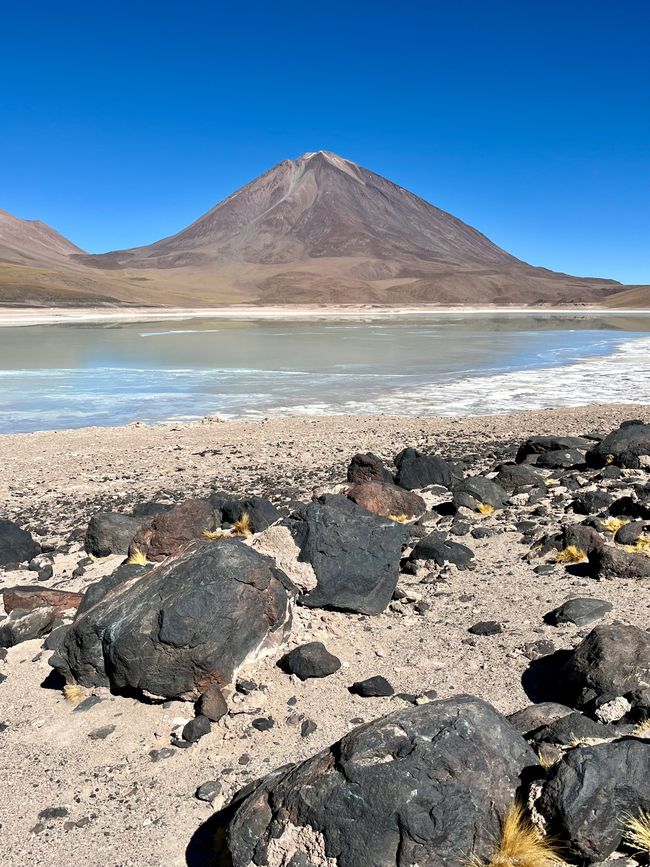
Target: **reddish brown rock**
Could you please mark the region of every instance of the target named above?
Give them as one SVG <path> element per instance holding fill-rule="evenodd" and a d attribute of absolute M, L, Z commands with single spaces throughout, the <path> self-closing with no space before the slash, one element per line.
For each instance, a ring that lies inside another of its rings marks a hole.
<path fill-rule="evenodd" d="M 381 482 L 365 482 L 354 485 L 348 492 L 348 498 L 368 511 L 383 517 L 404 515 L 408 517 L 413 517 L 421 514 L 427 509 L 424 500 L 418 495 L 389 483 Z"/>
<path fill-rule="evenodd" d="M 203 537 L 204 532 L 214 530 L 217 525 L 214 509 L 208 500 L 190 499 L 182 502 L 169 511 L 156 515 L 150 524 L 140 529 L 134 537 L 129 548 L 129 556 L 139 552 L 146 555 L 148 561 L 161 561 L 170 555 L 177 553 L 189 542 Z"/>
<path fill-rule="evenodd" d="M 77 609 L 84 594 L 72 592 L 25 585 L 5 588 L 2 593 L 5 610 L 8 615 L 15 609 L 21 609 L 29 611 L 44 607 L 52 607 L 58 616 L 65 610 Z"/>

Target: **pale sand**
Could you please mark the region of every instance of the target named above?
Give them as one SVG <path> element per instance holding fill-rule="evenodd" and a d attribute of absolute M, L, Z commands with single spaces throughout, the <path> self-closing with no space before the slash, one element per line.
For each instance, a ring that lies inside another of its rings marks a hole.
<path fill-rule="evenodd" d="M 442 698 L 467 691 L 485 698 L 507 713 L 528 704 L 519 680 L 528 663 L 521 649 L 527 642 L 547 637 L 559 647 L 573 647 L 588 630 L 544 626 L 543 615 L 572 595 L 592 595 L 612 601 L 615 609 L 605 618 L 647 627 L 648 603 L 635 583 L 616 580 L 602 583 L 573 577 L 560 568 L 543 578 L 535 574 L 520 533 L 511 530 L 490 540 L 458 539 L 475 550 L 479 567 L 473 572 L 452 572 L 443 584 L 422 584 L 407 578 L 401 586 L 431 603 L 424 617 L 414 614 L 413 606 L 397 604 L 377 618 L 298 609 L 291 645 L 319 639 L 344 662 L 341 671 L 322 681 L 293 682 L 269 659 L 254 666 L 246 675 L 269 687 L 232 706 L 236 711 L 196 745 L 154 764 L 148 750 L 168 746 L 175 719 L 191 717 L 193 708 L 176 701 L 168 708 L 111 696 L 85 713 L 73 713 L 59 692 L 40 687 L 49 669 L 39 640 L 12 647 L 0 671 L 8 677 L 0 686 L 0 720 L 9 725 L 1 735 L 0 779 L 3 864 L 14 867 L 67 864 L 106 867 L 183 867 L 185 848 L 193 832 L 211 813 L 211 807 L 193 798 L 197 785 L 218 778 L 228 795 L 249 780 L 287 762 L 303 759 L 342 736 L 358 718 L 369 720 L 404 705 L 399 698 L 363 699 L 347 693 L 350 683 L 380 673 L 399 691 L 418 693 L 434 688 Z M 469 458 L 474 472 L 493 468 L 492 445 L 518 442 L 530 434 L 573 434 L 610 429 L 627 417 L 650 419 L 650 407 L 596 407 L 465 418 L 332 417 L 48 432 L 0 437 L 2 514 L 33 526 L 47 524 L 54 539 L 82 526 L 101 504 L 120 506 L 163 493 L 201 496 L 213 485 L 242 493 L 278 491 L 308 498 L 314 486 L 345 480 L 346 465 L 354 451 L 372 449 L 388 459 L 408 444 L 457 458 Z M 45 585 L 77 590 L 113 568 L 121 557 L 96 562 L 81 580 L 69 576 L 83 553 L 77 548 L 55 561 L 55 576 Z M 504 623 L 504 633 L 467 643 L 469 625 L 487 619 Z M 65 805 L 70 815 L 38 827 L 41 809 Z M 252 730 L 250 720 L 271 714 L 277 725 L 268 732 Z M 318 722 L 318 730 L 307 739 L 300 737 L 300 715 Z M 29 573 L 5 573 L 3 587 L 31 580 Z M 93 740 L 88 734 L 108 724 L 116 728 L 105 740 Z M 85 827 L 64 826 L 87 818 Z M 251 758 L 248 765 L 238 763 L 243 753 Z M 296 695 L 296 707 L 286 705 Z"/>
<path fill-rule="evenodd" d="M 441 306 L 432 305 L 386 307 L 371 305 L 306 305 L 272 306 L 234 305 L 210 308 L 170 307 L 52 307 L 34 308 L 0 307 L 0 327 L 65 323 L 154 321 L 159 320 L 179 320 L 197 318 L 292 320 L 311 319 L 378 318 L 394 316 L 413 316 L 421 314 L 496 313 L 528 313 L 535 312 L 558 313 L 644 314 L 650 310 L 600 307 L 596 305 L 583 305 L 558 307 L 538 305 L 520 306 L 476 305 Z"/>

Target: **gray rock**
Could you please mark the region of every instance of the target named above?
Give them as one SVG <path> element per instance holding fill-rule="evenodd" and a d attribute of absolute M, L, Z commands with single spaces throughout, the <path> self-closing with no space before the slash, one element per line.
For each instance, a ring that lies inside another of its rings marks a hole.
<path fill-rule="evenodd" d="M 421 561 L 431 560 L 441 567 L 446 563 L 451 563 L 461 570 L 471 569 L 475 568 L 474 552 L 466 546 L 447 539 L 445 533 L 434 531 L 416 544 L 409 556 L 410 561 L 423 560 Z"/>
<path fill-rule="evenodd" d="M 508 498 L 506 491 L 496 482 L 481 476 L 475 476 L 466 478 L 453 488 L 453 501 L 457 507 L 463 506 L 475 511 L 481 503 L 495 508 L 503 508 Z"/>
<path fill-rule="evenodd" d="M 537 456 L 536 463 L 537 466 L 549 469 L 566 469 L 583 466 L 585 462 L 584 452 L 574 449 L 561 449 L 563 450 L 547 451 Z"/>
<path fill-rule="evenodd" d="M 326 494 L 297 513 L 290 521 L 290 527 L 300 551 L 300 559 L 312 564 L 318 585 L 300 599 L 301 604 L 312 607 L 353 611 L 370 615 L 381 613 L 391 601 L 399 575 L 400 556 L 408 536 L 406 529 L 400 524 L 374 515 L 342 496 Z"/>
<path fill-rule="evenodd" d="M 571 861 L 601 862 L 608 858 L 621 844 L 625 815 L 638 815 L 641 810 L 648 811 L 650 807 L 650 743 L 633 738 L 572 749 L 550 770 L 537 807 L 547 821 L 549 832 L 558 837 L 558 842 L 564 846 Z"/>
<path fill-rule="evenodd" d="M 278 663 L 279 667 L 289 673 L 294 674 L 302 681 L 312 678 L 321 678 L 331 675 L 340 669 L 341 661 L 334 655 L 329 652 L 321 642 L 310 642 L 297 647 L 282 657 Z"/>
<path fill-rule="evenodd" d="M 41 547 L 32 537 L 30 533 L 11 521 L 0 518 L 0 566 L 5 566 L 16 563 L 20 563 L 31 560 L 40 553 Z"/>
<path fill-rule="evenodd" d="M 351 732 L 334 746 L 301 763 L 279 769 L 241 795 L 226 834 L 227 853 L 220 853 L 225 863 L 229 855 L 233 867 L 244 867 L 302 863 L 294 859 L 304 854 L 303 865 L 331 858 L 341 867 L 396 867 L 400 865 L 439 865 L 455 863 L 469 852 L 486 859 L 491 852 L 504 815 L 514 798 L 523 768 L 537 763 L 536 757 L 523 739 L 490 705 L 476 698 L 465 696 L 399 710 Z M 275 853 L 281 852 L 285 860 L 280 862 Z"/>
<path fill-rule="evenodd" d="M 568 703 L 578 707 L 584 706 L 599 696 L 611 696 L 626 695 L 647 685 L 650 681 L 650 634 L 635 626 L 614 624 L 596 626 L 571 654 L 560 670 L 560 681 L 569 699 Z"/>
<path fill-rule="evenodd" d="M 0 625 L 0 647 L 12 647 L 25 641 L 39 638 L 51 631 L 56 619 L 56 613 L 53 607 L 42 607 L 28 611 L 16 608 L 11 613 Z"/>
<path fill-rule="evenodd" d="M 624 424 L 609 434 L 598 444 L 587 452 L 587 461 L 591 467 L 602 467 L 612 463 L 620 467 L 636 469 L 640 468 L 641 464 L 640 458 L 650 455 L 650 425 L 641 423 Z"/>
<path fill-rule="evenodd" d="M 120 585 L 140 576 L 153 567 L 150 565 L 142 566 L 133 564 L 123 563 L 110 574 L 89 585 L 86 589 L 83 597 L 78 607 L 78 616 L 91 608 L 103 599 L 113 590 Z"/>
<path fill-rule="evenodd" d="M 222 794 L 222 787 L 220 782 L 216 780 L 208 781 L 200 785 L 195 792 L 195 797 L 200 800 L 204 801 L 208 803 L 212 803 Z"/>
<path fill-rule="evenodd" d="M 521 710 L 509 715 L 508 720 L 515 729 L 523 734 L 531 732 L 543 726 L 547 726 L 568 715 L 573 713 L 573 709 L 565 705 L 554 702 L 541 702 L 541 703 L 529 705 Z"/>
<path fill-rule="evenodd" d="M 501 466 L 495 480 L 502 488 L 508 492 L 513 493 L 528 487 L 537 487 L 543 483 L 542 476 L 527 464 L 506 464 Z"/>
<path fill-rule="evenodd" d="M 607 601 L 593 598 L 574 597 L 568 600 L 557 608 L 547 614 L 545 618 L 546 622 L 556 626 L 569 623 L 582 627 L 590 624 L 600 619 L 613 609 L 613 605 Z"/>
<path fill-rule="evenodd" d="M 211 732 L 211 720 L 206 716 L 199 714 L 183 726 L 182 735 L 184 740 L 191 743 L 194 743 Z"/>
<path fill-rule="evenodd" d="M 594 440 L 581 437 L 573 437 L 535 436 L 528 439 L 520 446 L 515 459 L 517 463 L 521 463 L 531 455 L 536 455 L 543 454 L 547 452 L 573 450 L 585 450 L 593 446 Z"/>
<path fill-rule="evenodd" d="M 438 457 L 424 454 L 413 448 L 406 448 L 395 457 L 394 461 L 397 468 L 396 484 L 408 490 L 420 489 L 433 485 L 439 485 L 450 490 L 463 479 L 463 474 L 459 467 L 451 462 Z"/>
<path fill-rule="evenodd" d="M 90 554 L 96 557 L 105 557 L 111 554 L 121 554 L 125 555 L 134 536 L 149 519 L 119 513 L 102 511 L 95 514 L 89 522 L 84 541 L 84 548 Z"/>
<path fill-rule="evenodd" d="M 111 686 L 118 689 L 133 688 L 160 697 L 197 699 L 212 682 L 221 686 L 232 683 L 240 666 L 246 661 L 269 652 L 286 638 L 290 625 L 290 597 L 294 589 L 286 575 L 274 566 L 273 561 L 238 540 L 223 539 L 215 542 L 194 542 L 181 554 L 138 578 L 120 585 L 91 608 L 76 617 L 65 638 L 62 652 L 54 655 L 50 664 L 62 673 L 67 681 L 87 686 Z"/>

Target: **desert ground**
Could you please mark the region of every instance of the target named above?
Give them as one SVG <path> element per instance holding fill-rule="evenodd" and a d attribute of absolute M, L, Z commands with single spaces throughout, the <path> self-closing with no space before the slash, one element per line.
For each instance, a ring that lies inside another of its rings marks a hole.
<path fill-rule="evenodd" d="M 108 867 L 178 867 L 201 863 L 185 852 L 195 830 L 240 787 L 277 767 L 309 757 L 358 725 L 418 700 L 469 693 L 484 698 L 506 715 L 529 704 L 521 679 L 541 639 L 558 649 L 575 647 L 591 627 L 546 625 L 543 616 L 572 596 L 596 597 L 613 603 L 602 622 L 621 622 L 647 629 L 650 601 L 629 578 L 600 581 L 571 573 L 551 557 L 530 560 L 531 536 L 523 539 L 520 521 L 538 522 L 540 533 L 555 531 L 562 522 L 583 519 L 568 512 L 561 470 L 546 470 L 546 476 L 560 483 L 548 486 L 542 517 L 523 502 L 490 515 L 463 514 L 472 527 L 488 530 L 452 538 L 474 550 L 476 567 L 465 572 L 447 564 L 433 575 L 401 574 L 399 597 L 377 616 L 296 607 L 291 637 L 282 652 L 309 641 L 320 641 L 341 660 L 341 668 L 329 677 L 301 681 L 276 667 L 279 652 L 255 663 L 240 675 L 255 686 L 232 695 L 229 712 L 204 738 L 186 748 L 172 746 L 172 734 L 195 715 L 191 703 L 144 701 L 95 689 L 96 702 L 71 705 L 53 680 L 42 638 L 16 644 L 0 657 L 0 786 L 4 794 L 0 808 L 3 860 L 6 866 L 67 864 Z M 468 474 L 489 473 L 513 458 L 519 445 L 530 436 L 605 434 L 630 417 L 650 422 L 650 406 L 591 406 L 587 408 L 461 418 L 345 417 L 272 419 L 255 422 L 224 422 L 209 418 L 200 423 L 61 431 L 1 436 L 0 515 L 29 530 L 50 554 L 54 574 L 40 586 L 79 592 L 124 561 L 124 554 L 90 559 L 83 548 L 87 522 L 99 510 L 126 512 L 143 501 L 177 502 L 218 490 L 269 497 L 287 514 L 295 503 L 327 491 L 340 491 L 353 454 L 372 450 L 391 467 L 394 455 L 408 446 L 460 462 Z M 394 688 L 393 696 L 366 698 L 350 694 L 349 685 L 382 674 Z M 37 583 L 35 573 L 24 568 L 0 572 L 0 589 Z M 221 790 L 213 805 L 194 796 L 198 786 L 217 780 Z M 501 633 L 472 636 L 467 629 L 483 621 L 498 621 Z M 647 478 L 647 471 L 624 470 L 618 489 Z M 272 719 L 273 726 L 259 731 L 253 720 Z M 436 516 L 439 528 L 448 528 L 452 518 Z M 542 563 L 552 564 L 543 575 L 533 571 Z"/>

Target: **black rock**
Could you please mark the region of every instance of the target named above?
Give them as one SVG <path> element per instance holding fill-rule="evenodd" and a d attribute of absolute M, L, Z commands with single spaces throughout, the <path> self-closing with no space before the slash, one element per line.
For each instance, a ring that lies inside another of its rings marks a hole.
<path fill-rule="evenodd" d="M 573 745 L 582 740 L 594 738 L 604 739 L 631 733 L 633 726 L 624 727 L 607 725 L 596 721 L 579 712 L 572 712 L 557 719 L 548 725 L 544 725 L 528 735 L 533 743 L 550 743 L 568 746 Z"/>
<path fill-rule="evenodd" d="M 502 625 L 498 622 L 494 621 L 483 621 L 475 624 L 468 629 L 469 632 L 474 635 L 486 636 L 498 634 L 503 631 Z"/>
<path fill-rule="evenodd" d="M 300 599 L 301 604 L 311 607 L 328 608 L 371 614 L 381 613 L 391 601 L 398 578 L 401 553 L 408 537 L 406 529 L 396 522 L 374 515 L 342 496 L 324 495 L 290 520 L 290 527 L 300 551 L 300 560 L 311 563 L 318 582 L 316 587 Z"/>
<path fill-rule="evenodd" d="M 585 463 L 585 457 L 583 452 L 575 449 L 549 451 L 538 455 L 536 462 L 537 466 L 549 469 L 557 469 L 577 467 L 582 467 Z"/>
<path fill-rule="evenodd" d="M 384 677 L 380 676 L 374 676 L 365 680 L 356 682 L 349 688 L 350 693 L 363 697 L 382 697 L 394 695 L 394 689 Z"/>
<path fill-rule="evenodd" d="M 301 727 L 301 737 L 305 738 L 308 737 L 316 731 L 318 727 L 316 723 L 313 720 L 307 719 L 302 722 Z"/>
<path fill-rule="evenodd" d="M 650 810 L 650 743 L 633 737 L 617 741 L 572 749 L 550 770 L 548 779 L 544 785 L 537 808 L 547 821 L 549 833 L 556 836 L 560 844 L 564 846 L 571 861 L 592 863 L 604 861 L 620 846 L 624 830 L 624 817 Z"/>
<path fill-rule="evenodd" d="M 195 792 L 195 797 L 200 800 L 204 801 L 208 803 L 213 803 L 222 792 L 222 787 L 220 782 L 216 780 L 208 781 L 200 785 Z"/>
<path fill-rule="evenodd" d="M 482 859 L 490 856 L 504 816 L 517 791 L 523 769 L 538 763 L 533 752 L 507 721 L 486 703 L 468 696 L 401 709 L 349 733 L 340 742 L 304 762 L 282 768 L 245 790 L 237 802 L 225 836 L 228 862 L 234 867 L 269 864 L 269 846 L 286 846 L 285 864 L 313 864 L 314 852 L 336 853 L 337 867 L 393 867 L 416 864 L 437 865 L 456 863 L 461 853 L 472 852 Z"/>
<path fill-rule="evenodd" d="M 235 499 L 225 502 L 222 506 L 222 523 L 233 525 L 242 518 L 244 514 L 248 515 L 251 530 L 255 533 L 261 532 L 279 520 L 281 516 L 276 507 L 266 498 L 254 496 L 240 500 Z"/>
<path fill-rule="evenodd" d="M 53 567 L 51 564 L 47 564 L 40 569 L 38 571 L 37 577 L 39 581 L 46 581 L 50 580 L 53 576 Z"/>
<path fill-rule="evenodd" d="M 542 476 L 530 466 L 526 464 L 506 464 L 501 466 L 495 480 L 503 489 L 510 493 L 514 493 L 519 491 L 524 488 L 533 487 L 539 487 L 542 483 Z"/>
<path fill-rule="evenodd" d="M 524 735 L 546 726 L 550 725 L 560 719 L 573 713 L 573 711 L 570 707 L 554 702 L 542 702 L 530 705 L 512 714 L 507 717 L 509 721 L 516 729 Z"/>
<path fill-rule="evenodd" d="M 612 495 L 603 491 L 596 490 L 594 491 L 586 491 L 579 494 L 572 500 L 572 508 L 577 514 L 590 515 L 595 514 L 607 510 L 614 500 Z"/>
<path fill-rule="evenodd" d="M 560 671 L 560 681 L 567 696 L 567 702 L 576 707 L 583 707 L 599 696 L 620 696 L 632 693 L 650 682 L 650 633 L 635 626 L 615 624 L 596 626 L 570 655 Z"/>
<path fill-rule="evenodd" d="M 353 483 L 361 483 L 371 481 L 375 481 L 391 483 L 394 481 L 393 474 L 387 470 L 381 458 L 370 452 L 364 454 L 358 453 L 353 456 L 347 470 L 347 481 Z"/>
<path fill-rule="evenodd" d="M 184 725 L 182 732 L 182 736 L 184 740 L 191 743 L 194 743 L 211 732 L 211 721 L 205 715 L 198 715 Z"/>
<path fill-rule="evenodd" d="M 580 627 L 588 625 L 600 619 L 614 607 L 608 601 L 591 598 L 574 597 L 568 600 L 557 608 L 547 614 L 544 619 L 547 623 L 557 626 L 563 624 L 570 623 Z"/>
<path fill-rule="evenodd" d="M 253 728 L 259 731 L 266 731 L 271 730 L 275 725 L 275 720 L 271 717 L 261 717 L 253 720 L 251 724 Z"/>
<path fill-rule="evenodd" d="M 468 477 L 453 487 L 453 502 L 458 507 L 462 506 L 476 511 L 481 504 L 490 506 L 494 508 L 503 508 L 508 498 L 506 491 L 496 482 L 481 476 Z"/>
<path fill-rule="evenodd" d="M 79 616 L 99 602 L 113 590 L 120 585 L 136 577 L 153 568 L 153 564 L 142 566 L 134 564 L 123 563 L 112 572 L 87 587 L 77 610 L 77 616 Z"/>
<path fill-rule="evenodd" d="M 623 545 L 635 545 L 640 537 L 647 533 L 650 533 L 650 522 L 641 520 L 637 520 L 625 524 L 619 528 L 614 537 L 614 541 L 618 544 Z"/>
<path fill-rule="evenodd" d="M 12 647 L 22 642 L 42 637 L 52 629 L 56 619 L 56 611 L 51 607 L 42 607 L 27 611 L 17 608 L 12 611 L 8 618 L 0 623 L 0 647 Z"/>
<path fill-rule="evenodd" d="M 537 455 L 555 451 L 580 450 L 585 450 L 593 445 L 593 440 L 581 437 L 570 437 L 536 436 L 530 438 L 520 446 L 515 459 L 517 463 L 521 463 L 531 455 Z"/>
<path fill-rule="evenodd" d="M 598 444 L 587 452 L 587 461 L 591 467 L 602 467 L 612 463 L 624 468 L 639 469 L 641 465 L 641 457 L 650 455 L 650 425 L 636 422 L 627 425 L 623 425 L 609 434 Z"/>
<path fill-rule="evenodd" d="M 196 699 L 205 691 L 206 683 L 230 684 L 241 663 L 285 641 L 291 622 L 290 598 L 295 590 L 286 575 L 276 568 L 272 560 L 236 539 L 222 539 L 215 542 L 191 542 L 181 554 L 128 582 L 119 585 L 92 607 L 77 615 L 64 640 L 62 651 L 54 655 L 50 662 L 67 680 L 89 687 L 104 686 L 141 690 L 158 697 Z"/>
<path fill-rule="evenodd" d="M 406 448 L 395 457 L 394 461 L 397 468 L 396 484 L 408 490 L 420 489 L 432 485 L 440 485 L 450 490 L 463 479 L 463 474 L 459 467 L 451 462 L 438 457 L 424 454 L 413 448 Z"/>
<path fill-rule="evenodd" d="M 320 678 L 328 676 L 339 670 L 341 666 L 341 661 L 327 650 L 321 642 L 310 642 L 294 649 L 282 657 L 278 662 L 278 666 L 288 673 L 295 674 L 301 680 L 312 678 Z"/>
<path fill-rule="evenodd" d="M 31 560 L 40 553 L 41 547 L 32 537 L 30 533 L 11 521 L 0 518 L 0 566 L 6 566 Z"/>
<path fill-rule="evenodd" d="M 133 538 L 147 520 L 139 517 L 112 512 L 98 512 L 91 519 L 85 534 L 84 547 L 87 552 L 96 557 L 103 557 L 113 554 L 127 554 L 131 542 Z"/>
<path fill-rule="evenodd" d="M 460 570 L 472 569 L 475 567 L 474 552 L 467 546 L 448 540 L 443 532 L 434 531 L 416 544 L 409 556 L 410 561 L 423 560 L 421 561 L 431 560 L 440 566 L 448 562 L 453 564 Z"/>
<path fill-rule="evenodd" d="M 174 503 L 163 503 L 152 501 L 148 501 L 146 502 L 138 503 L 133 508 L 131 513 L 133 516 L 141 519 L 154 517 L 156 515 L 169 511 L 173 508 Z"/>

